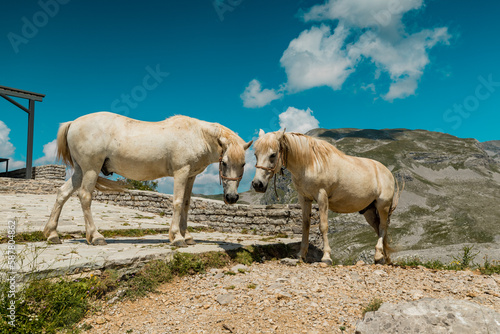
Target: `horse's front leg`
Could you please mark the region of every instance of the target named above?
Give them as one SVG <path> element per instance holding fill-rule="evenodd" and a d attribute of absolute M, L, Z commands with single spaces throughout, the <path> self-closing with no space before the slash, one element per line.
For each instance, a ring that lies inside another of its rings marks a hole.
<path fill-rule="evenodd" d="M 323 239 L 324 254 L 321 261 L 329 265 L 333 264 L 332 263 L 331 256 L 331 249 L 329 244 L 328 235 L 328 213 L 329 205 L 328 196 L 325 190 L 321 189 L 319 192 L 317 201 L 318 203 L 320 219 L 320 229 Z"/>
<path fill-rule="evenodd" d="M 300 260 L 305 262 L 309 244 L 309 235 L 311 215 L 311 211 L 312 201 L 304 198 L 303 196 L 299 194 L 298 197 L 299 202 L 302 209 L 302 240 L 300 250 L 298 256 Z"/>
<path fill-rule="evenodd" d="M 169 236 L 171 245 L 179 247 L 187 247 L 184 237 L 181 232 L 180 225 L 182 217 L 182 213 L 184 201 L 184 195 L 186 191 L 186 183 L 188 180 L 189 170 L 189 166 L 187 166 L 179 170 L 174 173 L 174 184 L 173 207 L 173 214 L 171 226 L 169 232 Z"/>
<path fill-rule="evenodd" d="M 187 229 L 188 212 L 190 207 L 190 202 L 193 185 L 195 180 L 195 176 L 188 178 L 186 183 L 184 195 L 183 206 L 181 213 L 180 228 L 181 235 L 183 235 L 187 245 L 194 245 L 195 243 L 194 239 L 190 233 Z"/>

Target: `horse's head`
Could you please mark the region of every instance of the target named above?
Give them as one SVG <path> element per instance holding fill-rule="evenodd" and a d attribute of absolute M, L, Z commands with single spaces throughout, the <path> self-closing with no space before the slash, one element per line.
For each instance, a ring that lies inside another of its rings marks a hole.
<path fill-rule="evenodd" d="M 225 138 L 221 137 L 218 142 L 222 148 L 222 154 L 219 161 L 219 176 L 223 186 L 225 203 L 230 204 L 234 204 L 239 198 L 237 189 L 244 173 L 245 159 L 245 152 L 251 145 L 253 141 L 246 143 L 237 143 L 233 141 L 230 141 Z"/>
<path fill-rule="evenodd" d="M 285 131 L 285 130 L 265 134 L 263 130 L 260 130 L 259 137 L 254 146 L 255 147 L 256 165 L 256 171 L 255 176 L 252 182 L 252 187 L 258 192 L 266 192 L 270 179 L 278 172 L 279 172 L 283 164 L 283 146 L 282 142 Z"/>

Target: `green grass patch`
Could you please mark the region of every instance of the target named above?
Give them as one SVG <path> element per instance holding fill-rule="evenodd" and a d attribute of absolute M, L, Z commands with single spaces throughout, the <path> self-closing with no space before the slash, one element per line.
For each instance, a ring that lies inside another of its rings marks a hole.
<path fill-rule="evenodd" d="M 106 238 L 123 237 L 141 237 L 146 235 L 150 235 L 163 234 L 168 232 L 167 230 L 159 229 L 121 229 L 119 230 L 104 230 L 100 231 L 102 235 Z M 27 232 L 17 233 L 14 240 L 18 243 L 37 242 L 46 241 L 46 239 L 41 231 L 36 231 L 34 232 Z M 60 234 L 59 237 L 61 239 L 74 239 L 75 237 L 69 234 Z M 8 236 L 4 236 L 0 239 L 0 243 L 5 243 L 9 241 Z M 81 238 L 85 238 L 85 233 L 81 233 Z"/>
<path fill-rule="evenodd" d="M 363 317 L 367 312 L 373 312 L 378 310 L 381 306 L 383 302 L 383 300 L 379 298 L 374 298 L 363 310 L 362 315 L 363 313 Z"/>
<path fill-rule="evenodd" d="M 150 235 L 163 234 L 168 232 L 167 230 L 159 229 L 123 229 L 119 230 L 102 230 L 101 233 L 105 238 L 124 237 L 141 237 L 146 235 Z M 81 235 L 84 236 L 84 234 Z"/>
<path fill-rule="evenodd" d="M 10 290 L 8 282 L 4 281 L 0 283 L 0 312 L 2 316 L 0 320 L 0 333 L 53 333 L 64 328 L 70 328 L 82 319 L 91 308 L 91 301 L 101 297 L 106 293 L 117 286 L 117 277 L 115 273 L 110 271 L 105 271 L 101 277 L 93 276 L 76 280 L 69 280 L 62 278 L 54 280 L 32 278 L 16 292 L 15 299 L 7 298 Z M 7 317 L 11 300 L 15 300 L 15 327 L 8 323 L 11 319 Z"/>
<path fill-rule="evenodd" d="M 16 233 L 14 240 L 18 243 L 34 242 L 45 241 L 46 239 L 41 231 L 36 231 L 34 232 L 26 232 Z M 0 239 L 0 243 L 7 243 L 10 239 L 5 235 Z M 69 239 L 74 238 L 70 235 L 62 235 L 61 234 L 60 239 Z"/>
<path fill-rule="evenodd" d="M 414 257 L 398 261 L 393 265 L 404 267 L 416 267 L 421 266 L 429 269 L 438 270 L 479 270 L 482 274 L 489 275 L 497 273 L 500 273 L 500 262 L 496 261 L 490 262 L 486 256 L 483 265 L 477 264 L 474 261 L 479 252 L 474 252 L 473 246 L 464 246 L 462 249 L 462 253 L 457 256 L 452 256 L 452 260 L 450 263 L 446 264 L 438 260 L 428 261 L 421 261 L 418 257 Z"/>
<path fill-rule="evenodd" d="M 153 219 L 156 217 L 152 216 L 146 216 L 138 214 L 137 213 L 135 217 L 132 218 L 137 219 Z"/>

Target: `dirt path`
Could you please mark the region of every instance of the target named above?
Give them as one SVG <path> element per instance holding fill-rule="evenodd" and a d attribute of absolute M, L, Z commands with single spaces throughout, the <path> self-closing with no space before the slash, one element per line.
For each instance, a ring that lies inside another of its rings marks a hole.
<path fill-rule="evenodd" d="M 387 266 L 359 264 L 355 266 L 322 267 L 319 263 L 291 266 L 274 261 L 248 266 L 245 272 L 236 268 L 214 269 L 205 274 L 182 278 L 162 286 L 159 293 L 134 301 L 126 301 L 110 304 L 103 302 L 101 311 L 83 320 L 94 327 L 87 333 L 340 333 L 353 333 L 357 322 L 362 318 L 362 313 L 366 306 L 376 298 L 392 303 L 414 300 L 426 297 L 463 299 L 481 304 L 500 312 L 500 275 L 485 276 L 468 271 L 436 271 L 423 268 L 403 268 Z M 231 269 L 235 274 L 227 274 Z"/>

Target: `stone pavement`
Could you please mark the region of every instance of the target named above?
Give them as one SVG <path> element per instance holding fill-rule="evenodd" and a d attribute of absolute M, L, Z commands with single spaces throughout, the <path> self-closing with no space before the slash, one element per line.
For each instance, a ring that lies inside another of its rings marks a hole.
<path fill-rule="evenodd" d="M 72 274 L 109 268 L 115 268 L 127 271 L 133 271 L 147 261 L 154 259 L 170 259 L 175 252 L 198 253 L 236 249 L 248 245 L 260 245 L 278 243 L 297 243 L 299 239 L 288 238 L 271 240 L 257 235 L 212 232 L 192 233 L 197 244 L 186 248 L 173 249 L 170 245 L 168 235 L 170 219 L 154 214 L 93 201 L 92 210 L 95 222 L 99 230 L 109 230 L 146 228 L 164 230 L 164 233 L 139 237 L 119 237 L 106 239 L 108 246 L 89 246 L 84 238 L 64 240 L 61 245 L 49 245 L 45 242 L 22 243 L 16 244 L 16 272 L 21 275 L 34 272 L 50 275 Z M 48 218 L 55 199 L 54 195 L 0 194 L 0 225 L 3 237 L 7 232 L 8 222 L 16 220 L 16 233 L 41 231 Z M 62 211 L 58 229 L 59 233 L 80 235 L 85 231 L 82 211 L 77 197 L 73 196 L 68 200 Z M 5 272 L 8 268 L 7 253 L 9 243 L 0 244 L 0 270 Z M 188 226 L 199 226 L 201 225 L 189 222 Z"/>

